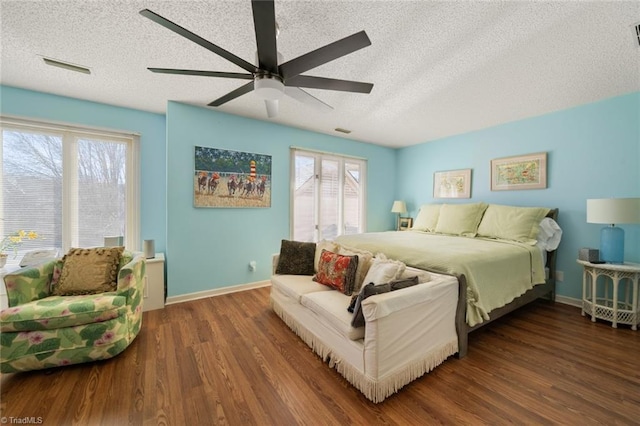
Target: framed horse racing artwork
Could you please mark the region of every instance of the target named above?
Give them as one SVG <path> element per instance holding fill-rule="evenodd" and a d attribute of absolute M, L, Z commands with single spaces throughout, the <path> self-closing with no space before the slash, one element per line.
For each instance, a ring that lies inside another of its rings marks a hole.
<path fill-rule="evenodd" d="M 193 187 L 194 191 L 194 206 L 206 208 L 260 208 L 271 207 L 271 185 L 272 157 L 268 155 L 228 150 L 207 147 L 195 146 Z"/>

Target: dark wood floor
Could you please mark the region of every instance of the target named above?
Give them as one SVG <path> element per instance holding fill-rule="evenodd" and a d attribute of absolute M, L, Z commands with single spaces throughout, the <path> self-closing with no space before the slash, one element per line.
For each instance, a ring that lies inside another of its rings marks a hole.
<path fill-rule="evenodd" d="M 169 306 L 162 310 L 145 313 L 143 329 L 131 346 L 119 356 L 107 361 L 42 371 L 1 376 L 1 416 L 7 419 L 33 417 L 46 425 L 100 425 L 149 424 L 194 425 L 223 424 L 237 425 L 348 424 L 580 424 L 638 424 L 640 420 L 640 332 L 628 328 L 612 329 L 608 323 L 593 323 L 573 307 L 539 301 L 471 334 L 468 357 L 461 359 L 452 358 L 378 405 L 371 403 L 309 350 L 268 308 L 268 287 Z"/>

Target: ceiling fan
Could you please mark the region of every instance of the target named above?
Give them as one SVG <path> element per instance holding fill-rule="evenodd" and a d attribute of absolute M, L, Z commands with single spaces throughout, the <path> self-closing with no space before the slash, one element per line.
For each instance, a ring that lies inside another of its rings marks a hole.
<path fill-rule="evenodd" d="M 152 72 L 158 73 L 213 77 L 231 78 L 251 81 L 208 104 L 210 106 L 216 107 L 252 91 L 265 100 L 268 118 L 276 117 L 278 111 L 278 100 L 285 94 L 301 102 L 319 109 L 332 110 L 333 108 L 302 89 L 309 88 L 362 93 L 370 93 L 373 87 L 371 83 L 334 79 L 300 74 L 371 45 L 371 42 L 364 30 L 283 63 L 276 45 L 277 27 L 273 0 L 251 0 L 257 46 L 257 65 L 252 64 L 163 17 L 148 9 L 140 11 L 142 15 L 218 55 L 244 69 L 248 73 L 223 72 L 180 69 L 148 68 Z"/>

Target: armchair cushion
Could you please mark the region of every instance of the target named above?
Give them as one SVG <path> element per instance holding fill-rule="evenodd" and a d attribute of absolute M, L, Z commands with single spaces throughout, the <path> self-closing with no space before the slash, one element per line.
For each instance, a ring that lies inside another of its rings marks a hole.
<path fill-rule="evenodd" d="M 0 311 L 0 332 L 29 331 L 55 329 L 106 321 L 122 315 L 126 309 L 125 305 L 126 301 L 125 296 L 119 296 L 113 293 L 105 293 L 94 295 L 64 296 L 52 296 Z"/>
<path fill-rule="evenodd" d="M 63 257 L 63 265 L 59 281 L 52 289 L 52 294 L 60 296 L 66 296 L 84 294 L 94 294 L 112 291 L 117 289 L 117 276 L 121 258 L 124 247 L 98 247 L 100 248 L 85 249 L 73 248 Z"/>

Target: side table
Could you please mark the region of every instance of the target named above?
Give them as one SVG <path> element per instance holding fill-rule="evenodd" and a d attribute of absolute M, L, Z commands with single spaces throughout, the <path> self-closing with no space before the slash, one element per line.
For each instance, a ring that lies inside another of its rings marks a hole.
<path fill-rule="evenodd" d="M 143 311 L 147 311 L 164 308 L 165 302 L 165 279 L 164 268 L 165 258 L 163 253 L 155 253 L 155 257 L 146 259 L 146 272 L 144 289 L 143 294 L 144 302 L 143 307 Z"/>
<path fill-rule="evenodd" d="M 627 324 L 631 325 L 632 330 L 636 330 L 640 321 L 639 285 L 640 279 L 640 264 L 631 263 L 617 264 L 593 264 L 587 261 L 578 260 L 577 262 L 583 266 L 582 316 L 590 315 L 593 322 L 598 318 L 612 322 L 612 327 L 617 328 L 617 324 Z M 597 289 L 600 283 L 603 288 Z M 605 277 L 599 281 L 600 276 Z"/>

